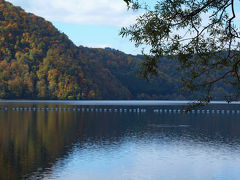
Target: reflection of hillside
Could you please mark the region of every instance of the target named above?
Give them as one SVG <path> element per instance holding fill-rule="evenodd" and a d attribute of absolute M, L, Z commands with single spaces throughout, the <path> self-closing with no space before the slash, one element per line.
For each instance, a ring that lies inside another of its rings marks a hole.
<path fill-rule="evenodd" d="M 66 111 L 56 112 L 48 112 L 40 111 L 36 112 L 22 111 L 8 111 L 6 112 L 0 112 L 0 125 L 1 129 L 0 134 L 0 179 L 19 179 L 20 177 L 27 176 L 41 168 L 45 169 L 55 162 L 59 158 L 63 157 L 71 148 L 72 144 L 78 140 L 81 143 L 99 144 L 106 142 L 109 146 L 114 142 L 119 142 L 122 136 L 127 136 L 126 133 L 134 130 L 138 126 L 136 122 L 139 116 L 135 115 L 127 117 L 128 116 L 117 114 L 108 114 L 88 113 L 75 113 Z"/>
<path fill-rule="evenodd" d="M 31 173 L 41 167 L 45 168 L 49 163 L 53 163 L 57 158 L 64 154 L 65 148 L 67 146 L 71 146 L 76 132 L 80 130 L 78 125 L 79 121 L 74 114 L 67 112 L 51 112 L 47 113 L 43 112 L 9 112 L 0 112 L 0 125 L 1 129 L 0 134 L 0 169 L 1 167 L 0 179 L 17 179 L 22 176 Z"/>

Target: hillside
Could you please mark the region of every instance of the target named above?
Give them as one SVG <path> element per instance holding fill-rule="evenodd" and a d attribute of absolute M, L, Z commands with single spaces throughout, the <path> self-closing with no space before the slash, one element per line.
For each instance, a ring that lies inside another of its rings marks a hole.
<path fill-rule="evenodd" d="M 0 98 L 26 98 L 49 99 L 98 99 L 105 98 L 109 95 L 113 98 L 129 98 L 130 92 L 118 82 L 113 75 L 100 66 L 96 66 L 95 62 L 87 57 L 69 40 L 67 36 L 57 30 L 51 23 L 46 21 L 42 18 L 25 12 L 19 7 L 15 7 L 9 3 L 4 1 L 0 1 L 0 47 L 1 51 L 0 58 Z M 112 84 L 108 87 L 108 91 L 98 90 L 101 84 L 97 84 L 96 77 Z"/>
<path fill-rule="evenodd" d="M 136 77 L 140 64 L 144 60 L 142 56 L 136 56 L 128 55 L 116 50 L 108 48 L 102 49 L 87 48 L 82 46 L 78 47 L 71 42 L 65 34 L 61 33 L 49 22 L 42 18 L 26 12 L 22 9 L 11 4 L 3 0 L 0 0 L 0 98 L 5 99 L 181 99 L 188 98 L 193 99 L 197 97 L 190 94 L 180 94 L 178 91 L 180 87 L 179 75 L 176 71 L 176 64 L 168 60 L 163 60 L 159 65 L 159 76 L 148 82 L 145 80 Z M 215 94 L 226 94 L 225 90 L 219 87 L 215 89 Z"/>

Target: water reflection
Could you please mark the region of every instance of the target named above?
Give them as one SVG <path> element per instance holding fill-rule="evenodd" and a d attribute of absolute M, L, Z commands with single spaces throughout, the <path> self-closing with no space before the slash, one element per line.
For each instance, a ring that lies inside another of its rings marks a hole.
<path fill-rule="evenodd" d="M 66 112 L 56 113 L 58 112 L 16 112 L 9 111 L 0 113 L 0 125 L 1 129 L 0 134 L 0 171 L 1 169 L 0 179 L 17 179 L 36 170 L 37 169 L 50 167 L 49 163 L 53 163 L 56 159 L 64 154 L 66 145 L 71 145 L 74 139 L 76 131 L 79 131 L 77 119 L 74 114 Z"/>
<path fill-rule="evenodd" d="M 191 179 L 240 179 L 240 174 L 239 169 L 240 159 L 239 155 L 240 151 L 240 126 L 239 115 L 235 114 L 228 115 L 212 114 L 207 115 L 201 114 L 191 114 L 187 115 L 175 114 L 156 114 L 151 112 L 141 113 L 111 113 L 67 111 L 67 106 L 65 111 L 0 111 L 0 179 L 18 179 L 22 178 L 37 179 L 45 178 L 46 179 L 180 179 L 184 180 Z M 49 110 L 53 107 L 49 106 Z"/>

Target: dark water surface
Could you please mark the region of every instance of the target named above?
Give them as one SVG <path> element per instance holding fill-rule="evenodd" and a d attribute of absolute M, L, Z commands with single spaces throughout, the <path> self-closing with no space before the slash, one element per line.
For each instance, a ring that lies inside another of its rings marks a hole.
<path fill-rule="evenodd" d="M 135 105 L 127 106 L 95 106 L 48 103 L 23 103 L 19 104 L 13 103 L 1 103 L 0 108 L 0 179 L 44 179 L 89 180 L 200 180 L 240 180 L 240 122 L 239 105 L 211 105 L 203 109 L 198 113 L 181 114 L 177 111 L 182 106 L 139 106 Z"/>

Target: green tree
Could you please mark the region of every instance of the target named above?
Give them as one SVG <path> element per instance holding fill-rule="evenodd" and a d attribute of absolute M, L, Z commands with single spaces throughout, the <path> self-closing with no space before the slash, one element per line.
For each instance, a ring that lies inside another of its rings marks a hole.
<path fill-rule="evenodd" d="M 162 57 L 166 57 L 179 61 L 179 68 L 183 74 L 181 79 L 185 90 L 192 92 L 199 91 L 204 92 L 204 101 L 209 101 L 214 95 L 213 89 L 216 83 L 221 82 L 234 86 L 234 91 L 227 100 L 238 100 L 240 95 L 240 78 L 239 74 L 240 56 L 240 30 L 237 24 L 237 15 L 236 11 L 239 6 L 239 1 L 233 0 L 165 0 L 155 1 L 155 5 L 151 6 L 149 2 L 133 0 L 124 0 L 130 9 L 138 10 L 143 14 L 136 19 L 136 23 L 128 27 L 123 27 L 120 33 L 123 37 L 130 36 L 130 41 L 134 42 L 136 46 L 145 45 L 148 49 L 150 46 L 150 51 L 146 53 L 143 49 L 146 59 L 142 64 L 141 73 L 144 77 L 148 79 L 158 74 L 158 62 Z"/>

